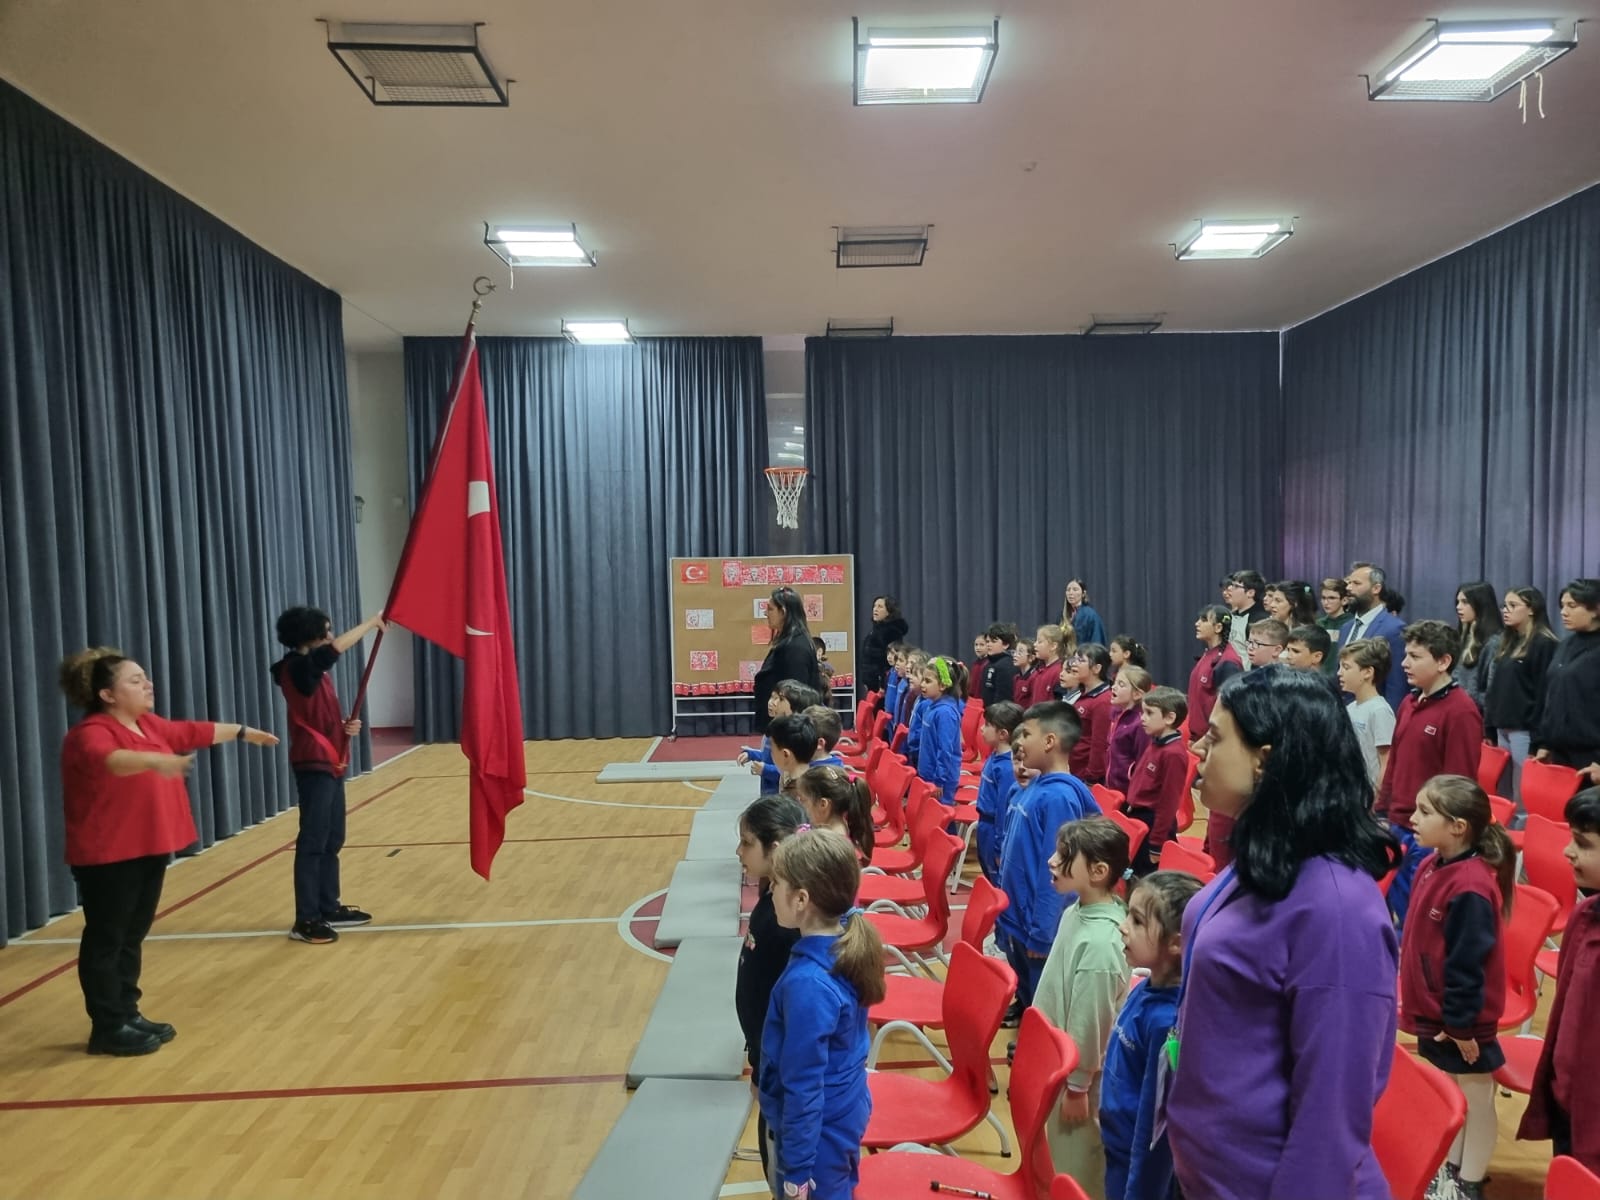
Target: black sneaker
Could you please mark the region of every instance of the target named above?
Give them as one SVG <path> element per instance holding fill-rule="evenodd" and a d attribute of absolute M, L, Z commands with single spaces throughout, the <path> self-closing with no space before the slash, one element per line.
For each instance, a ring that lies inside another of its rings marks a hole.
<path fill-rule="evenodd" d="M 129 1023 L 114 1027 L 93 1029 L 86 1051 L 92 1055 L 108 1055 L 122 1057 L 147 1055 L 158 1050 L 163 1042 L 153 1033 L 147 1032 Z"/>
<path fill-rule="evenodd" d="M 176 1037 L 176 1031 L 174 1026 L 168 1023 L 150 1021 L 141 1014 L 137 1014 L 127 1023 L 132 1027 L 143 1032 L 156 1036 L 163 1045 L 170 1042 Z"/>
<path fill-rule="evenodd" d="M 1020 1026 L 1024 1006 L 1014 1000 L 1007 1010 L 1002 1021 L 1002 1028 L 1016 1028 Z"/>
<path fill-rule="evenodd" d="M 332 927 L 342 927 L 359 926 L 369 924 L 373 919 L 372 915 L 354 906 L 342 904 L 339 908 L 332 913 L 325 916 L 324 923 Z"/>
<path fill-rule="evenodd" d="M 302 921 L 295 924 L 289 934 L 290 939 L 313 944 L 325 944 L 335 942 L 338 938 L 338 933 L 324 921 Z"/>

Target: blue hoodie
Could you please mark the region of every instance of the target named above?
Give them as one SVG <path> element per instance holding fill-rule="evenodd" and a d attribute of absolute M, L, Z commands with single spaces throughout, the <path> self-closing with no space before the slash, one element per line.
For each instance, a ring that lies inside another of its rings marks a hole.
<path fill-rule="evenodd" d="M 1177 1025 L 1179 987 L 1156 988 L 1146 983 L 1132 989 L 1113 1026 L 1104 1061 L 1100 1098 L 1100 1123 L 1107 1164 L 1106 1195 L 1125 1200 L 1167 1200 L 1172 1193 L 1174 1175 L 1171 1151 L 1164 1133 L 1152 1146 L 1152 1134 L 1157 1102 L 1157 1070 L 1169 1032 Z"/>
<path fill-rule="evenodd" d="M 1055 852 L 1058 829 L 1067 822 L 1100 813 L 1086 785 L 1068 772 L 1054 772 L 1041 775 L 1014 793 L 1007 816 L 1001 865 L 1000 886 L 1010 899 L 1010 905 L 997 921 L 999 929 L 1022 941 L 1030 952 L 1045 957 L 1052 947 L 1068 898 L 1054 890 L 1048 864 Z"/>
<path fill-rule="evenodd" d="M 918 777 L 940 786 L 940 802 L 947 806 L 954 806 L 956 789 L 959 783 L 962 759 L 961 729 L 963 705 L 954 696 L 947 693 L 937 700 L 920 706 L 918 711 L 926 714 L 921 725 L 921 735 L 916 760 Z"/>
<path fill-rule="evenodd" d="M 760 1108 L 776 1139 L 778 1185 L 813 1181 L 812 1200 L 849 1200 L 857 1183 L 860 1146 L 872 1107 L 865 1066 L 869 1044 L 866 1009 L 852 984 L 833 973 L 835 935 L 809 935 L 796 942 L 788 964 L 772 992 L 762 1036 L 758 1096 Z"/>
<path fill-rule="evenodd" d="M 999 865 L 1003 850 L 1002 834 L 1011 799 L 1017 788 L 1012 756 L 1009 750 L 996 750 L 987 759 L 982 770 L 976 805 L 979 819 L 976 831 L 977 848 L 980 867 L 991 882 L 998 883 Z"/>

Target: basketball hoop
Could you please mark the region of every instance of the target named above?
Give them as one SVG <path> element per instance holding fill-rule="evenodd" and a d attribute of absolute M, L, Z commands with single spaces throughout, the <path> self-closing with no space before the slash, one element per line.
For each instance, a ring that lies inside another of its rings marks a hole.
<path fill-rule="evenodd" d="M 799 529 L 798 506 L 800 497 L 804 489 L 809 472 L 806 468 L 788 467 L 776 467 L 764 469 L 777 502 L 777 523 L 781 528 Z"/>

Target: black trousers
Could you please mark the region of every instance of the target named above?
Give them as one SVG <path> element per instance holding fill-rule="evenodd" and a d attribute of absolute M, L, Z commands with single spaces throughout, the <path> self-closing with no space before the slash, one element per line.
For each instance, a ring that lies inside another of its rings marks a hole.
<path fill-rule="evenodd" d="M 116 1028 L 139 1014 L 142 945 L 158 908 L 169 856 L 158 855 L 99 865 L 72 867 L 84 913 L 84 927 L 79 950 L 78 973 L 87 1012 L 95 1028 Z"/>
<path fill-rule="evenodd" d="M 345 841 L 346 807 L 343 779 L 324 772 L 300 771 L 295 774 L 299 812 L 299 831 L 296 843 L 293 872 L 297 923 L 323 920 L 335 913 L 340 903 L 339 853 Z"/>

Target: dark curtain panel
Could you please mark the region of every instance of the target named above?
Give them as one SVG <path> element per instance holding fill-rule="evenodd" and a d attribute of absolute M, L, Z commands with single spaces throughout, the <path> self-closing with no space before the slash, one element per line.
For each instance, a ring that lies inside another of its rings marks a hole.
<path fill-rule="evenodd" d="M 1288 332 L 1285 338 L 1285 558 L 1290 574 L 1309 579 L 1342 571 L 1355 558 L 1383 564 L 1408 600 L 1405 617 L 1454 620 L 1454 592 L 1460 583 L 1486 577 L 1500 590 L 1531 583 L 1545 590 L 1554 609 L 1555 591 L 1570 576 L 1600 573 L 1600 509 L 1583 467 L 1600 461 L 1600 188 L 1589 190 Z"/>
<path fill-rule="evenodd" d="M 286 733 L 286 717 L 266 670 L 277 654 L 272 619 L 287 604 L 315 601 L 341 621 L 358 619 L 340 299 L 272 257 L 10 87 L 0 83 L 0 596 L 6 613 L 0 637 L 0 679 L 8 720 L 0 724 L 0 923 L 9 937 L 77 904 L 65 864 L 58 752 L 70 715 L 54 679 L 62 656 L 90 644 L 116 644 L 152 672 L 161 714 L 240 721 Z M 288 808 L 294 798 L 285 752 L 229 745 L 201 753 L 189 787 L 203 846 Z M 340 689 L 351 696 L 360 664 L 352 655 L 337 673 Z"/>
<path fill-rule="evenodd" d="M 973 635 L 992 620 L 1016 620 L 1025 630 L 1060 617 L 1067 579 L 1082 576 L 1111 636 L 1126 631 L 1149 646 L 1157 680 L 1183 685 L 1195 655 L 1191 629 L 1197 607 L 1217 599 L 1220 574 L 1243 566 L 1270 572 L 1279 556 L 1279 495 L 1275 465 L 1281 453 L 1275 333 L 1125 337 L 949 337 L 861 341 L 810 339 L 807 344 L 808 455 L 814 473 L 802 510 L 811 552 L 852 552 L 858 557 L 858 628 L 868 628 L 870 598 L 885 591 L 900 597 L 915 644 L 971 660 Z"/>
<path fill-rule="evenodd" d="M 561 339 L 481 338 L 479 342 L 521 682 L 525 733 L 531 738 L 583 738 L 664 734 L 672 723 L 668 559 L 673 556 L 758 554 L 765 550 L 766 429 L 761 342 L 756 338 L 644 339 L 628 347 L 579 347 Z M 413 501 L 422 480 L 461 345 L 459 338 L 407 338 L 405 370 Z M 419 642 L 416 658 L 416 734 L 419 742 L 454 741 L 460 736 L 460 664 L 437 648 Z"/>

